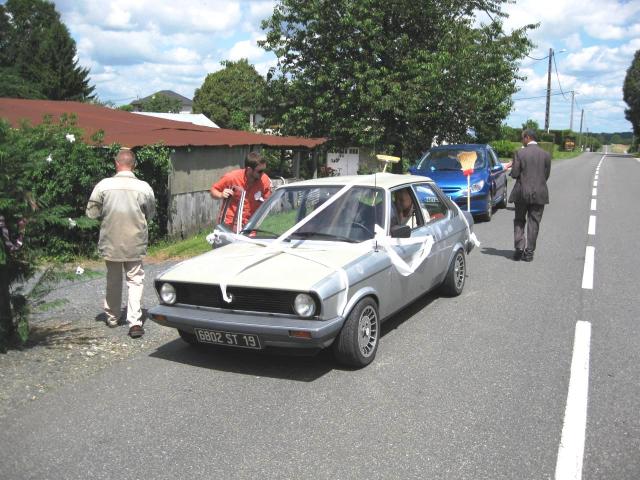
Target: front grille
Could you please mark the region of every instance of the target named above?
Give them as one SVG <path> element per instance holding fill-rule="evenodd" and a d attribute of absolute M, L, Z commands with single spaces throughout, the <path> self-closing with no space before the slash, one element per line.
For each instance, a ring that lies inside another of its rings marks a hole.
<path fill-rule="evenodd" d="M 223 300 L 220 285 L 210 285 L 191 283 L 184 283 L 170 282 L 176 290 L 177 298 L 176 303 L 224 309 L 296 315 L 293 307 L 295 296 L 302 292 L 265 289 L 259 289 L 227 286 L 227 294 L 233 298 L 229 304 Z M 313 295 L 316 305 L 316 312 L 319 312 L 318 299 Z M 155 287 L 158 291 L 163 282 L 157 282 Z"/>

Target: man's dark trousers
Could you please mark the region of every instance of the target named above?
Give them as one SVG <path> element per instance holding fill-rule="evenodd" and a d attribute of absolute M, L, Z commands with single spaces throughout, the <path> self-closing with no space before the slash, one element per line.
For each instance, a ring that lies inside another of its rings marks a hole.
<path fill-rule="evenodd" d="M 544 205 L 538 204 L 530 204 L 522 202 L 515 202 L 514 233 L 514 241 L 516 249 L 522 250 L 526 249 L 532 252 L 536 249 L 536 242 L 539 230 L 539 226 L 543 215 Z M 525 235 L 525 222 L 527 227 L 526 236 Z"/>

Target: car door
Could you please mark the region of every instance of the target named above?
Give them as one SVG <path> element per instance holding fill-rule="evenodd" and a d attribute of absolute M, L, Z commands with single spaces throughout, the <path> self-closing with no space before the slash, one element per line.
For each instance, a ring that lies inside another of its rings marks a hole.
<path fill-rule="evenodd" d="M 434 243 L 430 257 L 429 271 L 425 273 L 425 281 L 429 289 L 437 285 L 447 268 L 452 248 L 455 241 L 455 237 L 450 219 L 451 215 L 449 206 L 444 199 L 444 195 L 433 183 L 422 183 L 414 186 L 415 191 L 424 217 L 427 219 L 423 230 L 425 235 L 430 235 L 434 238 Z"/>
<path fill-rule="evenodd" d="M 448 261 L 445 250 L 447 243 L 447 228 L 449 213 L 448 207 L 436 193 L 429 183 L 425 182 L 410 187 L 411 196 L 414 204 L 415 219 L 411 231 L 411 238 L 433 236 L 435 242 L 429 255 L 411 275 L 401 275 L 396 269 L 392 267 L 391 279 L 392 299 L 394 310 L 400 308 L 410 301 L 422 295 L 435 286 L 439 279 L 442 268 Z M 401 245 L 392 247 L 405 262 L 410 263 L 423 244 L 417 244 Z M 393 215 L 394 191 L 392 191 L 389 203 L 391 207 L 391 215 Z"/>
<path fill-rule="evenodd" d="M 408 275 L 403 275 L 392 265 L 391 269 L 389 287 L 391 291 L 389 297 L 391 305 L 390 311 L 394 311 L 402 307 L 423 293 L 426 287 L 424 280 L 424 272 L 429 261 L 428 257 L 417 271 Z M 389 193 L 388 206 L 389 229 L 398 224 L 396 204 L 401 191 L 408 192 L 412 202 L 411 214 L 402 224 L 411 227 L 411 238 L 424 234 L 425 219 L 417 201 L 414 191 L 409 184 L 399 188 L 394 189 Z M 407 263 L 411 263 L 414 256 L 421 248 L 421 244 L 404 244 L 400 239 L 401 244 L 391 246 L 398 256 Z"/>
<path fill-rule="evenodd" d="M 506 194 L 506 180 L 507 182 L 506 172 L 502 164 L 499 160 L 496 154 L 491 147 L 487 148 L 488 153 L 490 173 L 491 182 L 493 186 L 494 198 L 496 198 L 503 194 Z"/>

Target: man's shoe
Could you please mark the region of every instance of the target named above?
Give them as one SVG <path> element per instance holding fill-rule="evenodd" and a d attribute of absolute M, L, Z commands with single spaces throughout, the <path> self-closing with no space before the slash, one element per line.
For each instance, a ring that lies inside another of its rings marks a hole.
<path fill-rule="evenodd" d="M 533 261 L 533 257 L 534 257 L 533 251 L 529 250 L 525 250 L 522 256 L 522 260 L 526 262 L 530 262 Z"/>
<path fill-rule="evenodd" d="M 118 318 L 114 317 L 107 317 L 105 321 L 106 325 L 111 328 L 114 328 L 118 326 Z"/>
<path fill-rule="evenodd" d="M 145 332 L 144 331 L 143 327 L 139 325 L 133 325 L 129 330 L 129 336 L 132 338 L 138 338 L 143 336 Z"/>
<path fill-rule="evenodd" d="M 515 249 L 514 253 L 512 258 L 513 258 L 514 261 L 518 261 L 522 259 L 523 255 L 523 250 L 521 249 Z"/>

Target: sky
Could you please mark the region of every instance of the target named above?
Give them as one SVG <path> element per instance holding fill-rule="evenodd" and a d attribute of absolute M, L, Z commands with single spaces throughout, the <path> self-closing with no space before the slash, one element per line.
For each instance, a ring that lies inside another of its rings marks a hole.
<path fill-rule="evenodd" d="M 256 42 L 264 37 L 260 21 L 269 16 L 275 2 L 271 0 L 60 0 L 54 2 L 77 45 L 79 64 L 90 69 L 90 82 L 95 85 L 99 99 L 121 105 L 161 90 L 172 90 L 190 98 L 208 74 L 220 70 L 220 61 L 247 58 L 263 76 L 277 62 L 274 55 L 261 49 Z M 544 127 L 548 65 L 548 51 L 553 48 L 556 68 L 552 71 L 550 129 L 565 129 L 571 126 L 571 90 L 575 93 L 573 130 L 578 132 L 583 109 L 583 131 L 600 132 L 631 132 L 631 124 L 625 119 L 622 86 L 635 52 L 640 49 L 640 0 L 518 0 L 504 8 L 509 17 L 503 22 L 507 31 L 532 23 L 540 23 L 529 35 L 536 46 L 520 66 L 520 73 L 528 78 L 519 84 L 520 91 L 514 95 L 514 109 L 506 121 L 509 126 L 520 127 L 529 117 Z"/>

